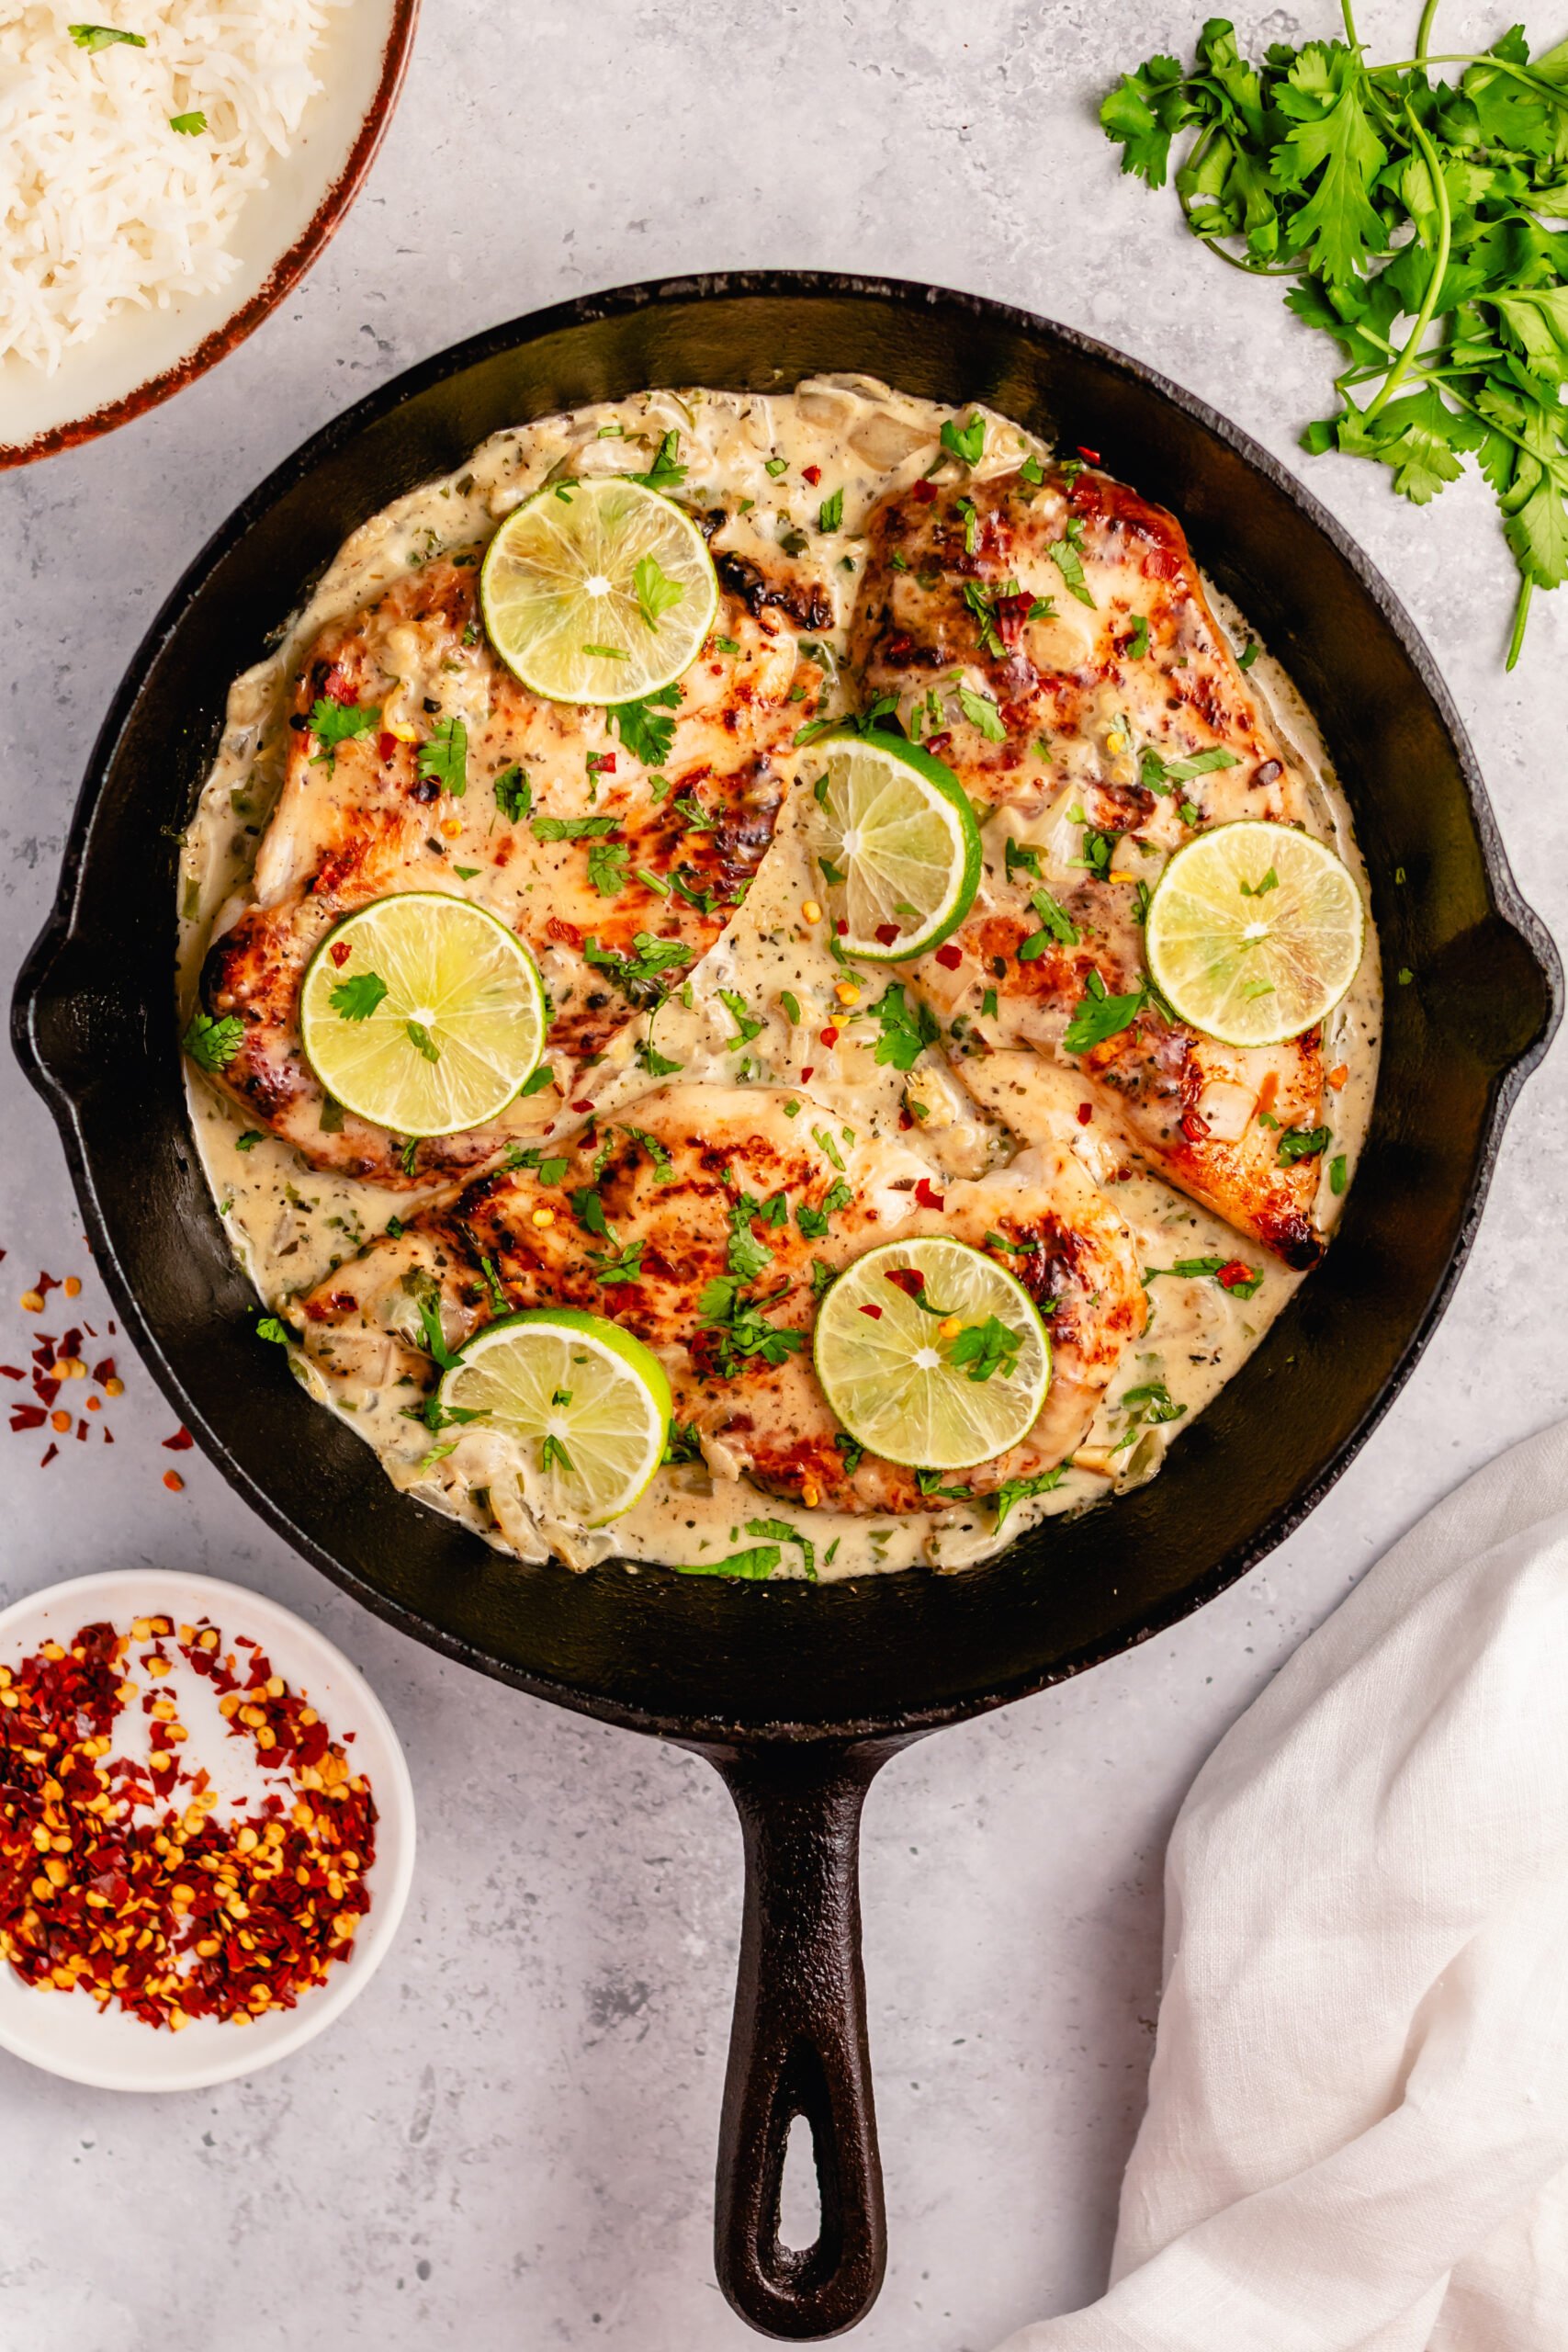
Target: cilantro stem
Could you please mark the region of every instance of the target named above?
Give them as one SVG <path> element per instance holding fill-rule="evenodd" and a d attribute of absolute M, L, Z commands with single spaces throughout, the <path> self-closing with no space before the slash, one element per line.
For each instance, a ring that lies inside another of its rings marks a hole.
<path fill-rule="evenodd" d="M 1523 573 L 1516 609 L 1513 628 L 1506 662 L 1506 670 L 1512 672 L 1519 659 L 1535 582 L 1532 574 Z"/>
<path fill-rule="evenodd" d="M 1425 0 L 1417 31 L 1416 43 L 1416 56 L 1418 61 L 1426 61 L 1432 26 L 1439 0 Z"/>
<path fill-rule="evenodd" d="M 1416 360 L 1431 322 L 1447 271 L 1451 245 L 1451 210 L 1440 162 L 1429 137 L 1408 105 L 1404 111 L 1431 180 L 1438 210 L 1438 234 L 1433 267 L 1410 337 L 1368 408 L 1363 412 L 1363 424 L 1370 424 L 1384 408 Z M 1428 0 L 1429 9 L 1436 0 Z"/>

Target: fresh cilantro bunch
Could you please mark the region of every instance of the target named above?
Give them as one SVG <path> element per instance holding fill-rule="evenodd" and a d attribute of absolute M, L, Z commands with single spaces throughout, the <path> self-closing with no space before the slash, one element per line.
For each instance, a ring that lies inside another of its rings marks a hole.
<path fill-rule="evenodd" d="M 1224 260 L 1257 275 L 1294 279 L 1287 307 L 1341 345 L 1337 413 L 1307 428 L 1303 446 L 1369 458 L 1392 469 L 1395 490 L 1422 505 L 1474 458 L 1493 488 L 1521 578 L 1506 666 L 1517 662 L 1534 587 L 1557 587 L 1568 572 L 1568 232 L 1546 224 L 1568 217 L 1568 42 L 1535 61 L 1517 25 L 1481 53 L 1430 54 L 1435 0 L 1425 0 L 1411 59 L 1376 66 L 1364 56 L 1348 0 L 1341 0 L 1347 39 L 1269 47 L 1258 66 L 1240 55 L 1231 24 L 1216 17 L 1203 26 L 1190 71 L 1170 56 L 1150 57 L 1105 97 L 1100 119 L 1129 170 L 1156 189 L 1166 184 L 1173 139 L 1188 140 L 1175 185 L 1190 229 Z M 1462 68 L 1451 82 L 1433 76 L 1438 67 Z"/>

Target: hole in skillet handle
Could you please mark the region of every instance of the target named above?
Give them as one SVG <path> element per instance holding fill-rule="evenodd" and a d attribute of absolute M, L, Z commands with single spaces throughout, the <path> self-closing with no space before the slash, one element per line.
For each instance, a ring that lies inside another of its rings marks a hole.
<path fill-rule="evenodd" d="M 740 1818 L 747 1881 L 735 2008 L 720 2133 L 716 2209 L 716 2271 L 724 2294 L 739 2315 L 763 2334 L 795 2341 L 825 2338 L 855 2325 L 877 2298 L 886 2267 L 886 2225 L 866 2032 L 858 1877 L 859 1829 L 864 1793 L 877 1770 L 901 1741 L 818 1747 L 778 1741 L 742 1749 L 703 1749 L 727 1781 Z M 805 2118 L 816 2165 L 821 2220 L 815 2244 L 798 2250 L 781 2242 L 781 2199 L 792 2125 Z"/>

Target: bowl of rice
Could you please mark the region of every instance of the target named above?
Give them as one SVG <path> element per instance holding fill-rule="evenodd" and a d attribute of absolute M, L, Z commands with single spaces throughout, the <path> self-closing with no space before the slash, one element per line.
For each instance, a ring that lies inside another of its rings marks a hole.
<path fill-rule="evenodd" d="M 321 253 L 354 198 L 389 121 L 412 44 L 419 0 L 0 0 L 0 468 L 24 463 L 113 430 L 195 379 L 253 331 Z"/>

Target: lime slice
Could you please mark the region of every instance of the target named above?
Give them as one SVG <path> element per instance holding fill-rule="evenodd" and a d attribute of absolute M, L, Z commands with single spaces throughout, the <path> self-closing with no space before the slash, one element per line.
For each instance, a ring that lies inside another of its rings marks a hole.
<path fill-rule="evenodd" d="M 408 892 L 380 899 L 350 915 L 330 933 L 308 967 L 299 999 L 304 1053 L 321 1083 L 336 1101 L 358 1115 L 408 1137 L 444 1135 L 481 1125 L 500 1114 L 540 1060 L 547 1025 L 546 1000 L 538 970 L 526 948 L 495 918 L 468 900 L 442 892 Z"/>
<path fill-rule="evenodd" d="M 502 1430 L 520 1443 L 529 1474 L 529 1496 L 541 1499 L 552 1515 L 596 1527 L 624 1513 L 645 1490 L 663 1457 L 672 1402 L 666 1371 L 649 1348 L 607 1318 L 573 1309 L 544 1308 L 513 1314 L 490 1323 L 470 1340 L 439 1385 L 439 1403 L 446 1411 L 483 1414 L 486 1426 Z"/>
<path fill-rule="evenodd" d="M 1041 1410 L 1051 1375 L 1051 1346 L 1041 1317 L 1023 1285 L 983 1252 L 964 1243 L 932 1236 L 878 1246 L 853 1261 L 827 1293 L 815 1327 L 814 1355 L 818 1377 L 834 1412 L 858 1442 L 892 1463 L 944 1470 L 972 1466 L 1003 1453 L 1024 1438 Z M 923 1276 L 917 1301 L 906 1275 Z"/>
<path fill-rule="evenodd" d="M 1145 926 L 1151 976 L 1181 1022 L 1223 1043 L 1247 1047 L 1277 1044 L 1315 1025 L 1346 995 L 1364 952 L 1365 916 L 1356 880 L 1335 853 L 1307 833 L 1271 821 L 1244 820 L 1214 828 L 1192 840 L 1172 856 L 1152 894 Z"/>
<path fill-rule="evenodd" d="M 966 797 L 953 774 L 932 756 L 895 736 L 874 731 L 833 737 L 823 747 L 824 770 L 813 785 L 807 831 L 807 851 L 820 879 L 829 920 L 847 926 L 838 936 L 842 950 L 868 960 L 892 962 L 921 955 L 942 941 L 966 915 L 976 893 L 982 857 L 980 831 Z"/>
<path fill-rule="evenodd" d="M 513 512 L 497 532 L 484 560 L 479 590 L 485 626 L 497 652 L 528 688 L 550 700 L 609 706 L 638 698 L 669 684 L 690 665 L 713 624 L 718 586 L 705 541 L 693 521 L 670 500 L 632 481 L 611 477 L 547 486 Z"/>

